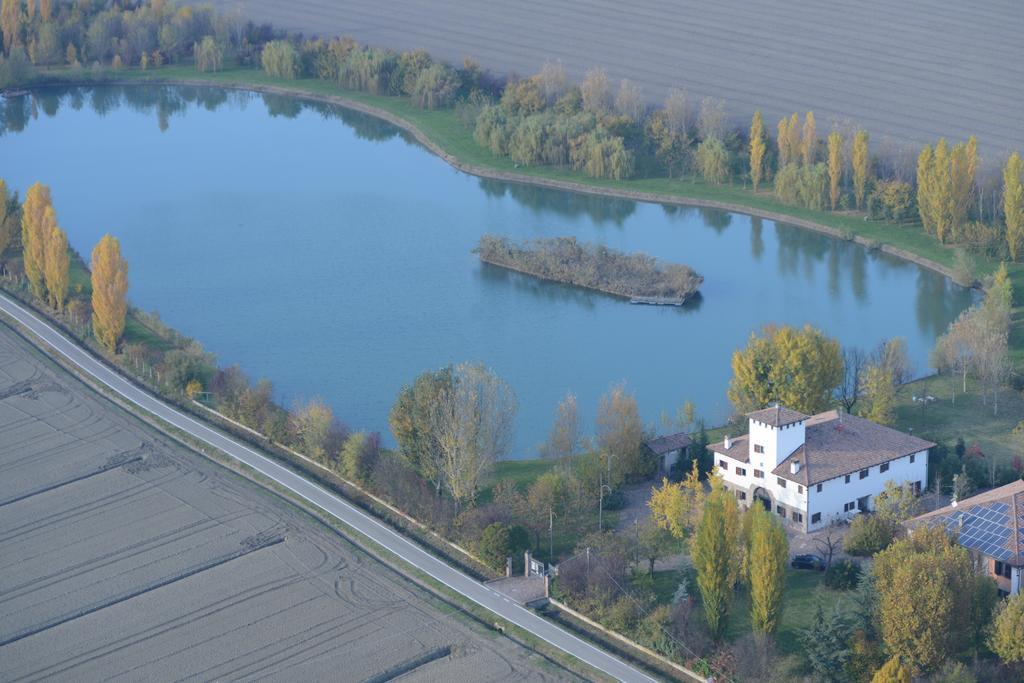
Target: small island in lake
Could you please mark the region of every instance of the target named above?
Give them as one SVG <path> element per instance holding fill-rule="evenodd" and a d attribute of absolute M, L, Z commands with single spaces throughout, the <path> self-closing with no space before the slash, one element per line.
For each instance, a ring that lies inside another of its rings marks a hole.
<path fill-rule="evenodd" d="M 628 299 L 633 303 L 664 305 L 681 305 L 698 291 L 704 279 L 688 266 L 662 262 L 643 253 L 628 254 L 600 245 L 580 243 L 573 237 L 557 237 L 514 242 L 502 236 L 484 235 L 475 251 L 483 262 L 536 277 L 599 291 Z"/>

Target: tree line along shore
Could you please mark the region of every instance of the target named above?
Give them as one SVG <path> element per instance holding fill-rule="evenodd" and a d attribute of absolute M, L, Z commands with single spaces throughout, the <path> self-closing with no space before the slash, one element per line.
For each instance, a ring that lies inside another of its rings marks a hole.
<path fill-rule="evenodd" d="M 791 608 L 786 542 L 772 519 L 739 517 L 731 500 L 719 491 L 703 448 L 708 436 L 691 405 L 672 423 L 696 436 L 698 458 L 662 486 L 664 522 L 684 522 L 678 535 L 655 522 L 614 534 L 601 519 L 625 482 L 641 480 L 652 471 L 641 445 L 650 428 L 640 421 L 634 396 L 616 386 L 602 400 L 593 438 L 583 436 L 572 395 L 559 404 L 538 477 L 493 482 L 496 460 L 506 454 L 517 402 L 508 385 L 486 368 L 466 364 L 425 372 L 401 390 L 388 419 L 399 448 L 381 449 L 376 435 L 351 431 L 316 398 L 287 408 L 274 402 L 270 381 L 251 382 L 237 367 L 223 368 L 198 344 L 126 304 L 127 268 L 111 238 L 94 252 L 92 274 L 68 251 L 48 194 L 40 187 L 24 197 L 4 190 L 0 259 L 5 265 L 4 287 L 41 308 L 99 353 L 144 383 L 181 401 L 205 400 L 224 414 L 303 453 L 389 501 L 447 537 L 467 545 L 495 569 L 525 547 L 567 563 L 557 594 L 602 623 L 671 658 L 724 679 L 782 673 L 789 680 L 821 672 L 836 680 L 908 680 L 912 673 L 939 677 L 960 666 L 961 677 L 1018 673 L 1024 652 L 1010 635 L 1024 623 L 1024 602 L 995 601 L 988 586 L 971 580 L 964 560 L 945 538 L 872 540 L 876 571 L 845 564 L 832 592 L 835 614 L 817 613 L 798 634 L 805 655 L 784 647 L 783 632 Z M 936 368 L 968 390 L 967 377 L 979 384 L 990 415 L 1006 409 L 997 397 L 1019 393 L 1021 266 L 996 267 L 1000 260 L 1020 261 L 1024 215 L 1020 156 L 1010 156 L 1001 177 L 982 177 L 974 141 L 927 146 L 913 168 L 871 155 L 867 131 L 836 129 L 820 140 L 813 112 L 779 121 L 774 139 L 758 115 L 749 132 L 726 129 L 721 101 L 688 102 L 685 93 L 673 92 L 660 110 L 641 108 L 629 82 L 613 87 L 598 69 L 573 87 L 552 63 L 534 77 L 501 82 L 468 63 L 456 67 L 436 62 L 423 52 L 395 53 L 341 40 L 311 40 L 193 8 L 155 2 L 124 8 L 75 3 L 4 0 L 0 14 L 4 48 L 0 84 L 7 87 L 49 77 L 71 80 L 189 72 L 213 82 L 227 64 L 248 68 L 232 77 L 341 96 L 364 96 L 444 132 L 476 161 L 603 186 L 656 187 L 734 197 L 756 208 L 768 205 L 893 241 L 930 258 L 954 262 L 965 283 L 992 273 L 985 302 L 965 313 L 940 341 L 933 358 Z M 900 370 L 888 351 L 869 363 L 809 329 L 794 343 L 782 343 L 796 332 L 765 329 L 733 357 L 732 401 L 764 402 L 739 381 L 766 358 L 778 362 L 778 378 L 792 377 L 815 354 L 829 357 L 815 377 L 822 401 L 849 406 L 882 422 L 893 420 Z M 981 486 L 1022 474 L 1015 464 L 986 463 L 959 439 L 954 450 L 941 443 L 934 458 L 941 492 L 966 480 Z M 639 565 L 682 551 L 696 557 L 695 570 L 671 575 L 668 590 Z M 901 563 L 948 575 L 942 586 L 913 581 L 893 591 L 885 570 Z M 946 605 L 927 624 L 904 627 L 901 617 L 932 598 Z M 727 632 L 740 619 L 739 603 L 748 602 L 753 642 Z M 971 633 L 955 628 L 955 610 L 971 611 Z M 855 585 L 859 611 L 838 611 Z"/>
<path fill-rule="evenodd" d="M 515 242 L 505 237 L 484 234 L 475 250 L 482 261 L 539 278 L 568 284 L 638 301 L 674 305 L 680 305 L 697 293 L 703 278 L 686 265 L 664 263 L 644 254 L 627 254 L 603 246 L 580 243 L 573 237 L 559 237 Z"/>

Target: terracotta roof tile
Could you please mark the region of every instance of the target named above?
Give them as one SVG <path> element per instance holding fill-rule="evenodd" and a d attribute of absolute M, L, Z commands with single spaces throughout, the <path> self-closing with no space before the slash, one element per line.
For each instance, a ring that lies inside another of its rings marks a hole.
<path fill-rule="evenodd" d="M 781 427 L 796 423 L 807 419 L 808 416 L 791 409 L 777 405 L 775 406 L 752 412 L 747 414 L 746 417 L 773 427 Z"/>
<path fill-rule="evenodd" d="M 686 447 L 692 444 L 692 439 L 684 432 L 674 433 L 676 434 L 665 435 L 649 440 L 645 444 L 651 451 L 657 455 L 662 455 L 666 453 Z"/>

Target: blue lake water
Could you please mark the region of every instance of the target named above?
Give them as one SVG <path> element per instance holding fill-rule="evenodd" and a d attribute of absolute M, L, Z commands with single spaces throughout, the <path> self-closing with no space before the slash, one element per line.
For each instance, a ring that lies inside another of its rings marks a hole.
<path fill-rule="evenodd" d="M 51 186 L 59 221 L 77 250 L 85 255 L 106 231 L 118 236 L 130 265 L 130 299 L 140 308 L 158 311 L 165 322 L 202 342 L 225 365 L 238 363 L 249 376 L 271 378 L 283 403 L 321 395 L 352 428 L 380 430 L 388 443 L 387 415 L 397 392 L 421 371 L 466 360 L 487 363 L 511 384 L 520 400 L 515 456 L 530 457 L 547 434 L 556 405 L 568 390 L 576 394 L 589 430 L 602 392 L 622 380 L 637 397 L 643 417 L 653 424 L 689 399 L 711 424 L 727 418 L 731 353 L 764 323 L 815 324 L 845 344 L 869 349 L 886 337 L 904 336 L 919 374 L 926 372 L 927 353 L 939 333 L 973 299 L 970 292 L 919 266 L 788 225 L 721 211 L 646 204 L 485 180 L 458 172 L 386 123 L 329 106 L 216 89 L 135 86 L 45 91 L 6 102 L 1 115 L 0 176 L 22 193 L 37 179 Z M 566 235 L 689 265 L 705 276 L 701 299 L 683 308 L 637 306 L 612 298 L 518 275 L 480 264 L 471 251 L 485 231 L 521 238 Z"/>

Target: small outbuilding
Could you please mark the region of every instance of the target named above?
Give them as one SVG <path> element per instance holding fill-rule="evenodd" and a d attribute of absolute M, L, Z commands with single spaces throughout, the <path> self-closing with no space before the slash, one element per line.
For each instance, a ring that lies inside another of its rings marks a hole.
<path fill-rule="evenodd" d="M 647 450 L 658 459 L 660 474 L 668 474 L 672 467 L 684 457 L 688 455 L 692 440 L 686 433 L 681 432 L 673 434 L 661 436 L 645 442 Z"/>

